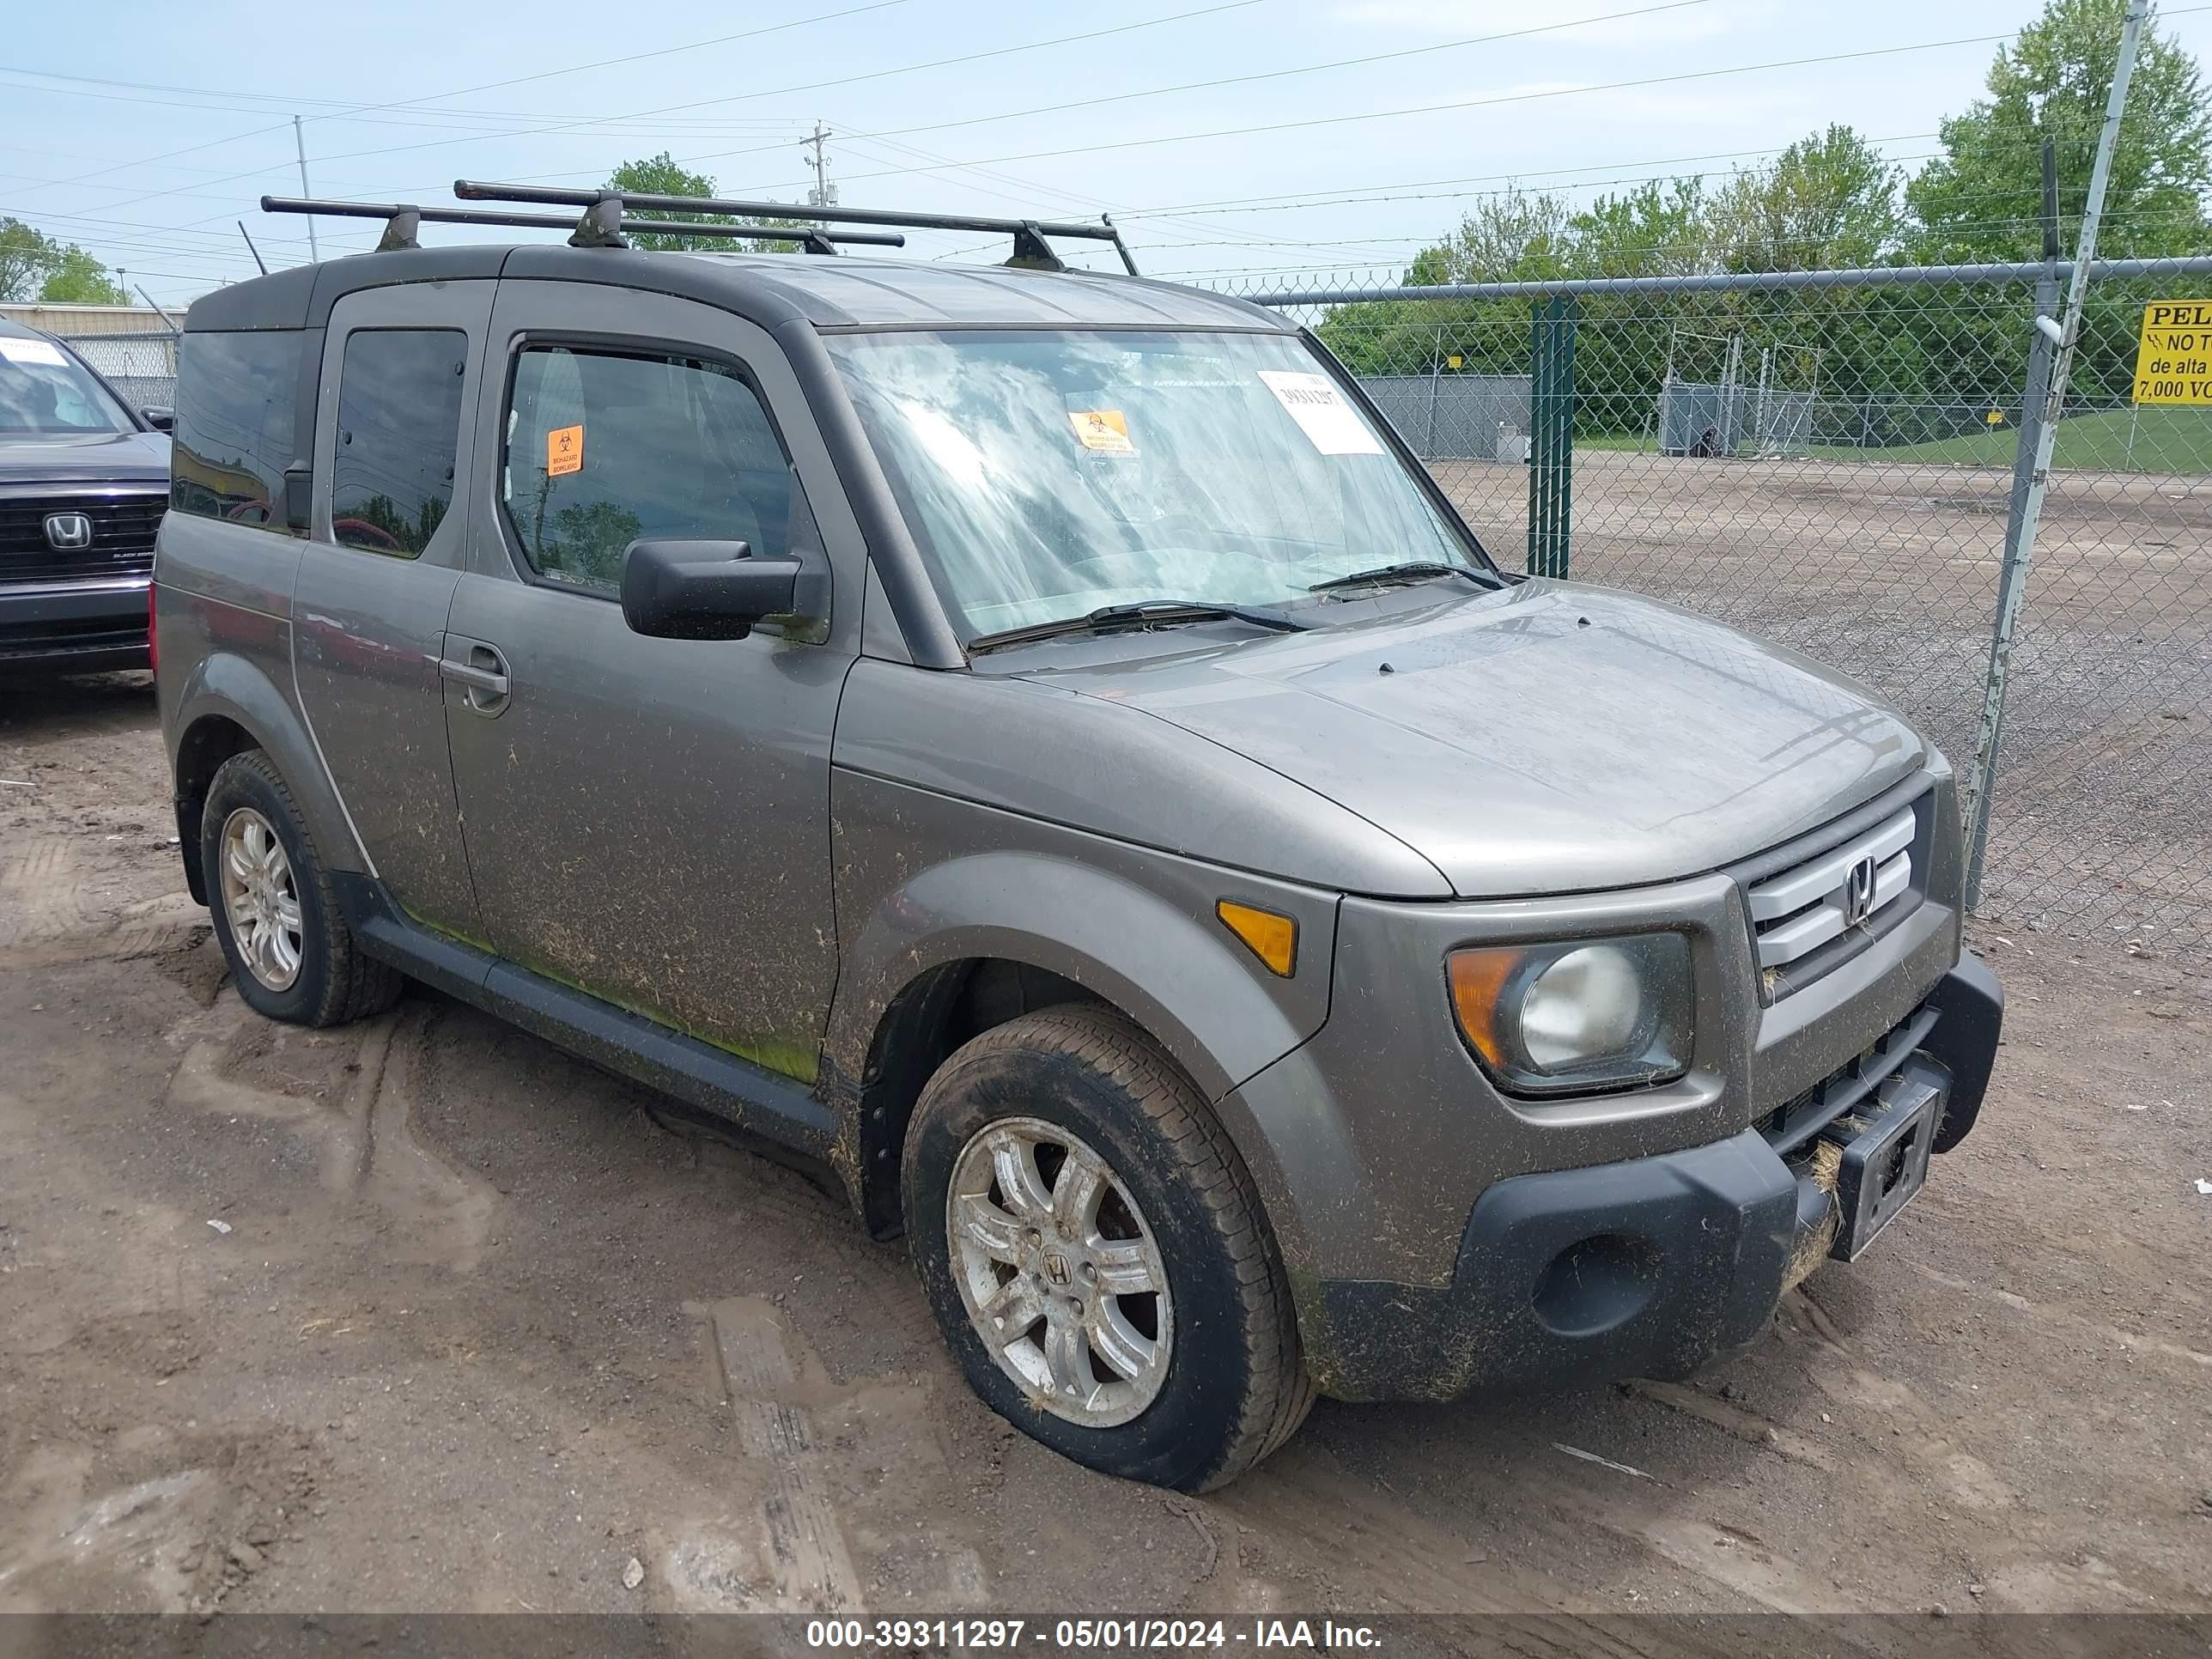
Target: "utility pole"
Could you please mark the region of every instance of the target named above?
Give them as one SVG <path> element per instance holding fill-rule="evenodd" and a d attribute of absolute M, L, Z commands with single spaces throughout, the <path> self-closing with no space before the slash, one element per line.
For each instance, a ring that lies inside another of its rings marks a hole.
<path fill-rule="evenodd" d="M 2096 150 L 2062 319 L 2054 320 L 2046 309 L 2055 273 L 2055 235 L 2046 237 L 2046 276 L 2039 291 L 2033 328 L 2047 347 L 2047 380 L 2041 388 L 2033 384 L 2033 356 L 2024 416 L 1975 760 L 1969 784 L 1970 831 L 1965 898 L 1970 912 L 1978 907 L 2009 669 L 2069 374 L 2077 343 L 2115 149 L 2148 0 L 2128 0 L 2105 118 Z M 2046 213 L 2056 224 L 2055 164 L 2046 162 Z"/>
<path fill-rule="evenodd" d="M 292 118 L 295 137 L 295 149 L 303 197 L 312 197 L 313 193 L 309 182 L 304 153 L 304 142 L 301 118 L 295 114 Z M 312 262 L 319 263 L 314 216 L 307 216 L 307 227 L 309 234 Z"/>
<path fill-rule="evenodd" d="M 823 146 L 831 135 L 817 119 L 813 132 L 799 142 L 801 148 L 811 148 L 813 154 L 810 163 L 817 182 L 809 195 L 809 205 L 818 208 L 835 206 L 837 201 L 836 189 L 827 182 L 826 159 Z"/>

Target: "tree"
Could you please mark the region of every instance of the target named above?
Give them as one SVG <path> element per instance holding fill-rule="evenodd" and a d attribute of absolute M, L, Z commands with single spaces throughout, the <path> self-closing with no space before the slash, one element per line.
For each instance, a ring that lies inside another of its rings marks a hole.
<path fill-rule="evenodd" d="M 96 258 L 78 246 L 71 245 L 60 248 L 46 277 L 40 298 L 52 302 L 122 305 L 130 303 L 130 294 Z"/>
<path fill-rule="evenodd" d="M 1699 178 L 1670 179 L 1665 185 L 1649 180 L 1624 196 L 1602 195 L 1568 222 L 1575 249 L 1574 262 L 1589 276 L 1633 276 L 1693 274 L 1711 268 L 1710 203 Z"/>
<path fill-rule="evenodd" d="M 0 301 L 21 301 L 34 298 L 54 302 L 128 304 L 130 295 L 93 255 L 74 244 L 63 244 L 13 217 L 0 217 Z"/>
<path fill-rule="evenodd" d="M 1931 263 L 2035 259 L 2042 252 L 2040 145 L 2048 137 L 2057 156 L 2062 246 L 2075 245 L 2118 52 L 2125 0 L 2049 0 L 2041 15 L 1996 55 L 1986 78 L 1987 95 L 1941 125 L 1942 151 L 1907 187 L 1917 258 Z M 2212 104 L 2196 61 L 2154 23 L 2142 33 L 2111 172 L 2098 252 L 2104 257 L 2151 258 L 2202 252 L 2209 232 L 2203 199 L 2212 185 Z M 2069 400 L 2088 406 L 2124 404 L 2130 394 L 2136 332 L 2145 300 L 2194 294 L 2194 280 L 2100 283 L 2090 291 Z M 2016 319 L 1951 318 L 1929 355 L 1950 364 L 1954 385 L 1985 398 L 2017 394 L 2019 352 Z"/>
<path fill-rule="evenodd" d="M 51 240 L 32 227 L 11 217 L 0 218 L 0 302 L 28 300 L 53 264 L 56 251 Z"/>
<path fill-rule="evenodd" d="M 1905 225 L 1898 198 L 1900 173 L 1850 126 L 1832 123 L 1825 131 L 1793 143 L 1769 166 L 1734 173 L 1711 205 L 1711 230 L 1719 265 L 1730 271 L 1759 272 L 1861 267 L 1874 264 L 1895 250 Z"/>
<path fill-rule="evenodd" d="M 629 192 L 690 197 L 714 197 L 716 182 L 710 175 L 687 172 L 665 150 L 655 156 L 622 163 L 610 176 L 607 187 Z M 646 233 L 628 234 L 633 246 L 662 251 L 738 250 L 757 252 L 790 252 L 798 251 L 797 240 L 775 238 L 733 238 Z M 727 214 L 673 212 L 637 215 L 641 217 L 722 225 L 759 224 L 763 228 L 805 232 L 811 222 L 787 219 L 745 220 Z"/>
<path fill-rule="evenodd" d="M 2057 148 L 2062 225 L 2078 227 L 2117 56 L 2125 0 L 2049 0 L 2040 17 L 1997 54 L 1986 78 L 1987 96 L 1941 125 L 1942 151 L 1905 189 L 1917 225 L 1915 254 L 1929 262 L 2033 259 L 2041 255 L 2040 145 L 2047 136 Z M 2111 174 L 2100 250 L 2117 257 L 2151 257 L 2201 251 L 2207 229 L 2202 200 L 2212 180 L 2212 106 L 2195 59 L 2156 27 L 2154 19 L 2142 36 Z"/>

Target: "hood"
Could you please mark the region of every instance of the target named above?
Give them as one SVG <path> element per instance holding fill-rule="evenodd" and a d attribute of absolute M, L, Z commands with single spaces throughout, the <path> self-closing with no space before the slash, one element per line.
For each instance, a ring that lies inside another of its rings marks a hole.
<path fill-rule="evenodd" d="M 1500 896 L 1619 887 L 1701 873 L 1754 853 L 1850 810 L 1929 762 L 1929 745 L 1875 694 L 1800 655 L 1671 606 L 1608 590 L 1534 580 L 1504 591 L 1198 653 L 1063 670 L 1034 678 L 1148 713 L 1280 772 L 1394 836 L 1435 863 L 1461 897 Z"/>
<path fill-rule="evenodd" d="M 165 433 L 132 432 L 61 437 L 21 439 L 0 435 L 0 485 L 55 483 L 167 481 L 170 466 L 170 439 Z"/>

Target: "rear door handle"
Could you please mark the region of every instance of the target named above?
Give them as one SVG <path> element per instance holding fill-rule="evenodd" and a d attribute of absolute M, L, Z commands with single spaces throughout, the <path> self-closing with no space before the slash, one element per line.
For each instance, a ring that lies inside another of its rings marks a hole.
<path fill-rule="evenodd" d="M 495 715 L 505 707 L 512 690 L 506 661 L 495 647 L 481 642 L 462 641 L 448 636 L 448 647 L 465 645 L 466 659 L 444 656 L 438 663 L 440 676 L 461 686 L 465 702 L 475 713 Z"/>

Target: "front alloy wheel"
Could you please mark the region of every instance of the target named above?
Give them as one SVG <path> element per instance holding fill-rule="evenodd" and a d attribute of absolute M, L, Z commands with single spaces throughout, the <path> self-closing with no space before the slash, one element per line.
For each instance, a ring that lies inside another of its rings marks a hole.
<path fill-rule="evenodd" d="M 1172 1058 L 1121 1013 L 1094 1004 L 1033 1010 L 970 1039 L 941 1064 L 916 1103 L 902 1149 L 902 1198 L 909 1249 L 940 1328 L 968 1382 L 988 1407 L 1055 1452 L 1109 1474 L 1195 1492 L 1218 1486 L 1271 1453 L 1294 1431 L 1311 1401 L 1286 1274 L 1250 1175 L 1204 1096 Z"/>
<path fill-rule="evenodd" d="M 1073 1132 L 1031 1116 L 1000 1119 L 972 1136 L 957 1156 L 947 1197 L 945 1223 L 957 1282 L 974 1328 L 992 1357 L 1036 1405 L 1065 1420 L 1094 1429 L 1130 1422 L 1153 1403 L 1168 1373 L 1174 1337 L 1172 1302 L 1158 1249 L 1139 1209 L 1099 1152 Z"/>
<path fill-rule="evenodd" d="M 221 835 L 220 887 L 227 919 L 249 973 L 264 988 L 277 994 L 288 990 L 298 977 L 303 956 L 303 927 L 299 895 L 291 864 L 271 824 L 257 809 L 240 805 L 226 817 Z"/>

